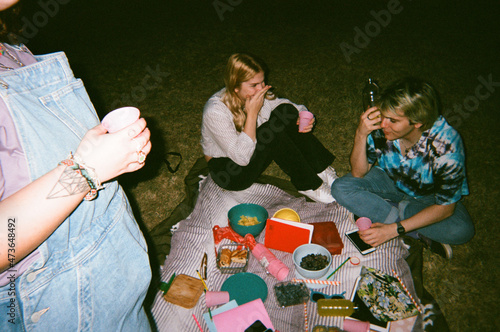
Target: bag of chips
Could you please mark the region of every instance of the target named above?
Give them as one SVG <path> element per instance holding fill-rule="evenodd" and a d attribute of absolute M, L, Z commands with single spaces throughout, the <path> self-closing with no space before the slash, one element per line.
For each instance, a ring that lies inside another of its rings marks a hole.
<path fill-rule="evenodd" d="M 363 266 L 361 272 L 361 279 L 358 288 L 357 293 L 360 298 L 370 310 L 373 315 L 378 319 L 385 322 L 403 319 L 414 316 L 418 314 L 418 310 L 410 297 L 405 290 L 403 286 L 396 277 L 384 274 L 382 271 L 369 267 Z"/>

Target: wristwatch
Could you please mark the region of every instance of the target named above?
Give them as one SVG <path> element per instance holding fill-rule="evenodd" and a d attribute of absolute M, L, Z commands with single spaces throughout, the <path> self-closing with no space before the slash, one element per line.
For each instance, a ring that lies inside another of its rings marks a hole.
<path fill-rule="evenodd" d="M 397 231 L 399 235 L 403 235 L 407 232 L 406 231 L 403 225 L 399 222 L 395 223 L 397 224 Z"/>

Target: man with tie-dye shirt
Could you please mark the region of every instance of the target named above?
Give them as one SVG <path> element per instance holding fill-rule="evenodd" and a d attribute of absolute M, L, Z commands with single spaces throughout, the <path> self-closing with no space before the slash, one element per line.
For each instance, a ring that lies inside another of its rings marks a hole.
<path fill-rule="evenodd" d="M 356 215 L 370 218 L 373 223 L 371 228 L 360 232 L 360 236 L 366 243 L 376 246 L 400 235 L 410 232 L 422 239 L 435 251 L 445 257 L 451 258 L 452 254 L 450 244 L 462 244 L 470 240 L 474 235 L 474 227 L 468 212 L 460 201 L 461 197 L 469 194 L 465 168 L 465 157 L 462 139 L 456 130 L 451 127 L 439 113 L 440 109 L 439 99 L 436 91 L 429 83 L 413 78 L 406 78 L 393 83 L 380 96 L 375 107 L 370 108 L 362 114 L 356 133 L 350 159 L 351 172 L 333 183 L 332 194 L 337 201 Z"/>

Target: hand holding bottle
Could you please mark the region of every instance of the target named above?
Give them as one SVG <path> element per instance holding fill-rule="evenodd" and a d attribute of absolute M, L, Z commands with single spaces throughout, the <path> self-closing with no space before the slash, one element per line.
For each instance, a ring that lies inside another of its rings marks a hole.
<path fill-rule="evenodd" d="M 380 91 L 380 89 L 377 83 L 371 78 L 369 78 L 363 90 L 363 109 L 364 111 L 368 109 L 369 108 L 374 107 L 376 103 L 376 99 Z"/>

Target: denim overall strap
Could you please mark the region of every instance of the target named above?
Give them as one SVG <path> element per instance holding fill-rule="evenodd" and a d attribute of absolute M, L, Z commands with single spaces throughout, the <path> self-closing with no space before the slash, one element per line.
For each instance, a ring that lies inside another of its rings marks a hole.
<path fill-rule="evenodd" d="M 17 129 L 19 138 L 28 161 L 31 179 L 34 180 L 43 175 L 55 167 L 59 161 L 64 160 L 70 151 L 74 151 L 87 131 L 99 123 L 98 117 L 84 89 L 80 89 L 84 84 L 74 77 L 64 53 L 56 53 L 56 54 L 37 57 L 38 63 L 12 71 L 0 73 L 0 95 L 8 106 Z M 75 96 L 73 91 L 79 91 Z"/>
<path fill-rule="evenodd" d="M 14 298 L 8 291 L 11 285 L 0 288 L 0 308 L 16 298 L 16 324 L 3 323 L 5 317 L 0 317 L 0 330 L 69 330 L 73 331 L 126 330 L 135 331 L 150 330 L 142 305 L 149 283 L 151 275 L 145 240 L 135 221 L 129 203 L 117 181 L 106 184 L 106 189 L 100 191 L 97 200 L 82 202 L 39 248 L 41 255 L 16 282 Z M 59 162 L 67 157 L 70 151 L 75 151 L 86 132 L 100 122 L 81 80 L 74 77 L 64 53 L 55 53 L 37 57 L 37 63 L 13 71 L 0 73 L 0 96 L 5 102 L 15 123 L 18 136 L 26 156 L 31 180 L 35 180 L 57 166 Z"/>

